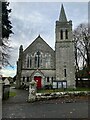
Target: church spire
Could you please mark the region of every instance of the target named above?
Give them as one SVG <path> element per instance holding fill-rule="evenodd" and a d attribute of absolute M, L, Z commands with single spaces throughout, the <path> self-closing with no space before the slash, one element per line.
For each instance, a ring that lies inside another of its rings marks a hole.
<path fill-rule="evenodd" d="M 67 20 L 65 12 L 63 5 L 62 3 L 61 10 L 59 18 L 59 21 L 62 22 L 67 22 Z"/>

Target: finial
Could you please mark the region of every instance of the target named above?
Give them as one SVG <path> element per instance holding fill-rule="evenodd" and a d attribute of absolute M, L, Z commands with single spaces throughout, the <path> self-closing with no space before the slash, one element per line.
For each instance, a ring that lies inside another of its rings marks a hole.
<path fill-rule="evenodd" d="M 40 37 L 40 34 L 37 36 Z"/>
<path fill-rule="evenodd" d="M 23 45 L 20 45 L 20 49 L 23 48 Z"/>

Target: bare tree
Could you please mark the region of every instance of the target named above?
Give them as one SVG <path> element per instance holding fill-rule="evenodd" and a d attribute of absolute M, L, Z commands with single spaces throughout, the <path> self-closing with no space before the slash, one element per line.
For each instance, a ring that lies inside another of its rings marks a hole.
<path fill-rule="evenodd" d="M 77 54 L 77 63 L 79 58 L 80 59 L 83 61 L 81 63 L 82 67 L 85 67 L 86 64 L 87 67 L 90 66 L 90 58 L 89 54 L 90 48 L 89 50 L 90 44 L 90 35 L 88 31 L 88 24 L 80 24 L 74 31 L 74 35 L 75 47 L 75 51 Z"/>
<path fill-rule="evenodd" d="M 75 53 L 76 67 L 76 71 L 77 73 L 80 67 L 84 68 L 82 69 L 87 68 L 87 72 L 89 72 L 90 68 L 90 33 L 88 31 L 88 24 L 83 23 L 79 25 L 74 31 L 74 39 L 75 49 Z"/>

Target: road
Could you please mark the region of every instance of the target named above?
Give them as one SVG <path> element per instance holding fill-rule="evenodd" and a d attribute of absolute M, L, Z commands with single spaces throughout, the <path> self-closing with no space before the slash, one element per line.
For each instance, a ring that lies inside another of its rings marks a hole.
<path fill-rule="evenodd" d="M 68 103 L 70 102 L 64 103 L 59 99 L 44 101 L 39 101 L 32 103 L 28 103 L 27 101 L 28 95 L 28 91 L 22 90 L 11 89 L 11 91 L 14 91 L 18 94 L 14 97 L 11 97 L 7 100 L 3 101 L 2 110 L 2 117 L 5 118 L 88 118 L 88 101 L 86 100 L 74 102 Z"/>

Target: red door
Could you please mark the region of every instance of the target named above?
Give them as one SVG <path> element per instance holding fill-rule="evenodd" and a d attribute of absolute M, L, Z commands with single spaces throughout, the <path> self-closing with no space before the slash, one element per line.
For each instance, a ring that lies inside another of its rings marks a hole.
<path fill-rule="evenodd" d="M 34 79 L 37 83 L 37 89 L 40 89 L 41 87 L 41 76 L 35 76 Z"/>

